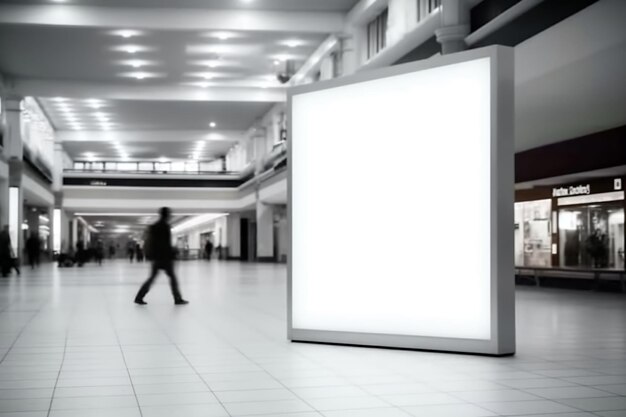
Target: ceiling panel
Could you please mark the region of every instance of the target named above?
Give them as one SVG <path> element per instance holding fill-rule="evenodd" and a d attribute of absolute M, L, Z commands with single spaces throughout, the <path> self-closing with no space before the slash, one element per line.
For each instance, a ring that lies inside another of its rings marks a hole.
<path fill-rule="evenodd" d="M 70 4 L 94 6 L 123 7 L 152 7 L 169 8 L 173 7 L 180 8 L 225 9 L 264 10 L 305 11 L 349 11 L 359 0 L 254 0 L 250 1 L 234 0 L 68 0 L 64 3 Z M 51 0 L 0 0 L 0 4 L 51 4 Z"/>
<path fill-rule="evenodd" d="M 251 127 L 254 122 L 268 112 L 273 104 L 253 102 L 199 102 L 116 100 L 77 100 L 45 98 L 39 100 L 44 110 L 57 130 L 72 130 L 72 125 L 80 125 L 85 130 L 99 130 L 98 127 L 104 123 L 109 123 L 114 130 L 211 130 L 211 123 L 215 123 L 215 128 L 222 130 L 244 131 Z"/>
<path fill-rule="evenodd" d="M 140 85 L 186 85 L 201 88 L 238 85 L 262 87 L 273 87 L 281 85 L 276 79 L 276 74 L 284 69 L 286 59 L 293 60 L 298 68 L 324 40 L 326 36 L 320 34 L 263 32 L 200 32 L 160 31 L 146 32 L 126 40 L 103 29 L 47 26 L 0 25 L 0 72 L 9 75 L 29 78 Z M 143 79 L 133 78 L 144 75 Z"/>

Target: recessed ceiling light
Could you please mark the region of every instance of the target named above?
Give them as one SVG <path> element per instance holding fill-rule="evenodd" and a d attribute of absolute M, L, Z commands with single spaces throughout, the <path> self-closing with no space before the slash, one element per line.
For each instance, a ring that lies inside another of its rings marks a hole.
<path fill-rule="evenodd" d="M 67 102 L 68 100 L 67 98 L 61 97 L 54 97 L 56 98 L 52 98 L 51 100 L 58 103 Z"/>
<path fill-rule="evenodd" d="M 100 112 L 96 112 L 91 115 L 101 121 L 105 121 L 110 120 L 111 116 L 108 114 Z"/>
<path fill-rule="evenodd" d="M 205 82 L 199 82 L 198 85 L 199 87 L 204 88 L 208 88 L 210 86 L 209 83 Z"/>
<path fill-rule="evenodd" d="M 165 157 L 160 157 L 162 158 L 159 158 L 158 162 L 162 163 L 166 163 L 169 162 L 169 159 Z"/>
<path fill-rule="evenodd" d="M 229 32 L 217 32 L 213 34 L 214 37 L 220 40 L 225 41 L 234 37 L 234 34 L 233 34 Z"/>
<path fill-rule="evenodd" d="M 138 45 L 129 44 L 125 45 L 121 45 L 117 46 L 110 48 L 115 51 L 119 51 L 124 52 L 130 54 L 135 54 L 139 52 L 143 52 L 148 51 L 154 49 L 149 47 Z"/>
<path fill-rule="evenodd" d="M 290 48 L 295 48 L 304 45 L 304 42 L 300 40 L 294 39 L 292 39 L 281 42 L 281 44 L 286 46 Z"/>
<path fill-rule="evenodd" d="M 215 128 L 217 126 L 216 122 L 211 122 L 210 125 L 211 128 Z"/>
<path fill-rule="evenodd" d="M 274 59 L 273 64 L 276 66 L 280 65 L 281 62 L 279 60 L 275 60 Z"/>
<path fill-rule="evenodd" d="M 119 36 L 126 39 L 136 36 L 140 35 L 142 33 L 136 30 L 119 30 L 117 31 L 110 32 L 114 35 Z"/>

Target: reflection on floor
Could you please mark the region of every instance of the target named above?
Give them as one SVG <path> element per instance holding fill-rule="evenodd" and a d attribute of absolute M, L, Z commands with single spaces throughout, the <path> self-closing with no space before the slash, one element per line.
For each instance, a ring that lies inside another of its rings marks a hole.
<path fill-rule="evenodd" d="M 141 308 L 131 302 L 147 271 L 147 266 L 118 261 L 99 267 L 90 264 L 83 268 L 57 269 L 49 265 L 34 272 L 25 270 L 21 278 L 0 279 L 0 417 L 27 417 L 136 417 L 199 417 L 256 415 L 290 417 L 390 417 L 403 416 L 438 417 L 468 417 L 521 415 L 573 417 L 595 416 L 626 417 L 626 299 L 624 295 L 548 289 L 522 288 L 518 290 L 518 354 L 508 359 L 473 356 L 287 343 L 286 339 L 286 269 L 282 265 L 190 262 L 177 265 L 184 295 L 192 304 L 174 307 L 164 275 L 146 299 L 150 305 Z"/>

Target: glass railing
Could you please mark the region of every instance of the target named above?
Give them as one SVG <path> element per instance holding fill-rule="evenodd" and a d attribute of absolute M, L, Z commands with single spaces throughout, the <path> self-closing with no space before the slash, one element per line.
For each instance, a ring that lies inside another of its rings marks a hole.
<path fill-rule="evenodd" d="M 237 174 L 226 170 L 222 160 L 216 160 L 212 161 L 191 161 L 169 162 L 146 161 L 136 162 L 102 161 L 75 161 L 72 167 L 64 169 L 64 173 L 109 173 L 113 174 L 118 173 L 149 174 L 218 174 L 222 175 L 229 174 Z"/>

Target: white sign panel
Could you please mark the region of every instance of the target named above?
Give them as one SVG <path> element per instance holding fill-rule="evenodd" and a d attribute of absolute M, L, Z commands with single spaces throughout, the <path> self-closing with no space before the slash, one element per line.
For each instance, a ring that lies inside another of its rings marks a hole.
<path fill-rule="evenodd" d="M 505 48 L 488 48 L 304 87 L 293 89 L 290 94 L 290 217 L 292 237 L 290 258 L 290 336 L 291 340 L 387 346 L 510 355 L 514 349 L 512 228 L 513 197 L 512 154 L 512 54 Z"/>

